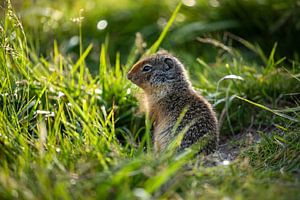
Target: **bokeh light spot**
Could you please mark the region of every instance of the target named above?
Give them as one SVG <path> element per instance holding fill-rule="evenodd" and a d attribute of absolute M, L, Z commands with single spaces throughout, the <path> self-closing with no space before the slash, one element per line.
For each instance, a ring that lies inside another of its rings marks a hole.
<path fill-rule="evenodd" d="M 97 29 L 99 30 L 103 30 L 107 27 L 108 23 L 106 20 L 100 20 L 97 24 Z"/>
<path fill-rule="evenodd" d="M 195 6 L 196 2 L 196 0 L 182 0 L 182 3 L 185 5 L 190 7 Z"/>

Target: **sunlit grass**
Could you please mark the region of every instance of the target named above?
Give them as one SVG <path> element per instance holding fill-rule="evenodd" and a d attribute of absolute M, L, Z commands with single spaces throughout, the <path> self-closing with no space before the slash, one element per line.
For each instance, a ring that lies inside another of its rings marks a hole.
<path fill-rule="evenodd" d="M 4 199 L 97 199 L 219 199 L 225 198 L 240 199 L 299 199 L 299 130 L 299 63 L 292 67 L 286 67 L 274 58 L 275 46 L 262 66 L 244 61 L 242 55 L 229 55 L 224 59 L 219 59 L 213 64 L 208 64 L 201 58 L 191 58 L 187 61 L 193 63 L 189 69 L 194 87 L 202 90 L 202 94 L 213 103 L 221 125 L 221 137 L 231 142 L 232 136 L 251 134 L 260 136 L 259 142 L 250 139 L 242 139 L 232 146 L 239 147 L 241 153 L 236 160 L 223 164 L 223 160 L 217 159 L 213 168 L 203 165 L 206 161 L 202 155 L 195 157 L 192 148 L 180 154 L 169 153 L 156 155 L 151 151 L 150 126 L 142 116 L 137 115 L 137 102 L 134 96 L 136 89 L 126 78 L 126 73 L 133 61 L 138 59 L 139 52 L 130 54 L 125 63 L 121 62 L 122 54 L 109 55 L 109 45 L 103 42 L 98 58 L 99 69 L 96 74 L 90 72 L 90 67 L 86 61 L 88 55 L 94 52 L 96 47 L 92 45 L 82 46 L 82 50 L 77 59 L 72 59 L 61 51 L 57 42 L 53 42 L 53 50 L 45 57 L 40 57 L 28 46 L 22 26 L 12 8 L 8 8 L 5 19 L 1 22 L 0 79 L 0 197 Z M 155 52 L 170 29 L 168 25 L 149 51 Z M 180 7 L 179 5 L 168 22 L 171 26 Z M 109 59 L 115 57 L 114 62 Z"/>

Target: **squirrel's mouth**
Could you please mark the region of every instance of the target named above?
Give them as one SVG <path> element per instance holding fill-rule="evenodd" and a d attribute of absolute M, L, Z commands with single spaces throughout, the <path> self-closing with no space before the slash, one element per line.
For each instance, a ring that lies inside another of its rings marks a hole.
<path fill-rule="evenodd" d="M 128 73 L 127 75 L 127 79 L 134 83 L 136 83 L 137 79 L 133 76 L 131 75 L 133 74 Z"/>
<path fill-rule="evenodd" d="M 142 80 L 136 77 L 134 77 L 129 74 L 127 74 L 127 79 L 129 80 L 134 84 L 143 89 L 146 89 L 146 87 L 143 83 L 143 81 L 140 81 Z"/>
<path fill-rule="evenodd" d="M 129 72 L 127 75 L 127 79 L 131 81 L 133 83 L 137 85 L 140 85 L 138 83 L 138 79 L 135 77 Z"/>

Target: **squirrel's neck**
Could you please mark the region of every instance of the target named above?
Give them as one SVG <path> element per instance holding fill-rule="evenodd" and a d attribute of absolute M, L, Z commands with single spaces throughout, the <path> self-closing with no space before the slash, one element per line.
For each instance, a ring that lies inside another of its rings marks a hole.
<path fill-rule="evenodd" d="M 149 93 L 146 92 L 147 104 L 147 111 L 150 118 L 155 121 L 159 121 L 164 118 L 168 116 L 170 112 L 177 112 L 175 111 L 181 112 L 184 107 L 184 106 L 188 101 L 186 100 L 190 97 L 189 96 L 193 95 L 194 91 L 190 85 L 189 83 L 185 85 L 182 84 L 173 88 L 168 87 L 164 88 L 164 87 L 157 88 Z"/>
<path fill-rule="evenodd" d="M 191 93 L 189 92 L 194 90 L 193 89 L 189 81 L 181 81 L 179 82 L 174 83 L 171 85 L 163 85 L 152 88 L 148 90 L 144 90 L 148 100 L 150 104 L 151 103 L 155 104 L 162 100 L 166 99 L 170 96 L 178 96 L 179 97 L 186 93 Z"/>

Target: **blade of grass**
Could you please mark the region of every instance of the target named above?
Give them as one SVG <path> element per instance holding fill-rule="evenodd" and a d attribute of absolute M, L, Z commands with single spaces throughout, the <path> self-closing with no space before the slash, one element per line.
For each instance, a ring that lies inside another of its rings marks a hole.
<path fill-rule="evenodd" d="M 104 95 L 106 94 L 104 94 L 105 90 L 105 83 L 104 78 L 106 74 L 107 68 L 106 51 L 106 46 L 107 45 L 103 44 L 101 46 L 100 58 L 99 73 L 99 75 L 100 83 L 102 87 L 103 96 Z"/>
<path fill-rule="evenodd" d="M 145 184 L 145 188 L 147 192 L 152 193 L 173 177 L 173 176 L 177 171 L 181 169 L 181 168 L 194 154 L 194 152 L 190 149 L 188 149 L 185 151 L 179 156 L 175 159 L 173 161 L 166 169 L 165 167 L 163 171 L 162 169 L 157 175 L 152 177 L 147 180 Z"/>
<path fill-rule="evenodd" d="M 91 43 L 84 52 L 81 57 L 80 57 L 72 68 L 71 74 L 73 75 L 77 70 L 83 62 L 84 61 L 86 57 L 89 53 L 91 50 L 93 46 Z"/>
<path fill-rule="evenodd" d="M 253 105 L 260 108 L 270 112 L 276 115 L 290 120 L 294 122 L 300 122 L 299 120 L 295 118 L 279 112 L 275 110 L 269 108 L 265 106 L 255 102 L 249 100 L 239 96 L 236 96 L 237 98 Z"/>
<path fill-rule="evenodd" d="M 150 48 L 150 49 L 147 50 L 146 55 L 151 54 L 156 52 L 163 40 L 168 32 L 176 17 L 182 5 L 181 1 L 177 6 L 173 13 L 172 14 L 167 24 L 163 30 L 159 37 L 155 42 Z"/>

